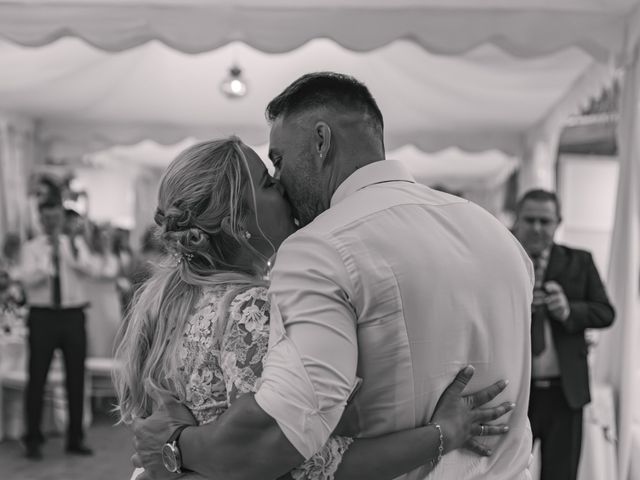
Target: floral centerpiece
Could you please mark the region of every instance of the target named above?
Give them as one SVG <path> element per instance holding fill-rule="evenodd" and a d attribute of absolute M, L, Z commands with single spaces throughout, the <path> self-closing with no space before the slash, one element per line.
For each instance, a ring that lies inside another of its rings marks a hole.
<path fill-rule="evenodd" d="M 27 334 L 26 319 L 28 310 L 26 306 L 23 291 L 19 284 L 13 282 L 3 285 L 0 280 L 0 343 L 6 343 L 23 342 Z"/>

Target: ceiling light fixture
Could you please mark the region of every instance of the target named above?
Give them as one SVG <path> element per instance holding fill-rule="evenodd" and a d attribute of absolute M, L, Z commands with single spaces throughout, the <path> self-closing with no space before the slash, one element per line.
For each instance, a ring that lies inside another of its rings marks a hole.
<path fill-rule="evenodd" d="M 228 75 L 223 80 L 220 85 L 221 91 L 229 98 L 240 98 L 245 96 L 247 92 L 247 85 L 242 76 L 242 69 L 235 65 L 230 68 Z"/>

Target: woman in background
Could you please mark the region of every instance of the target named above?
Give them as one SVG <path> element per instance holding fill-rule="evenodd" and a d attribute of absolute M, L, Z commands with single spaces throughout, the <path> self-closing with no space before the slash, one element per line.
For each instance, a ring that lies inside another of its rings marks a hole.
<path fill-rule="evenodd" d="M 117 267 L 112 275 L 99 277 L 86 277 L 86 290 L 90 303 L 87 313 L 87 338 L 88 342 L 87 349 L 89 357 L 113 357 L 115 348 L 115 338 L 122 321 L 122 309 L 118 292 L 116 288 L 116 278 L 119 273 Z M 88 245 L 93 255 L 100 257 L 111 257 L 112 262 L 117 266 L 117 260 L 112 249 L 113 237 L 112 229 L 108 224 L 98 225 L 90 223 L 88 228 L 89 234 Z"/>

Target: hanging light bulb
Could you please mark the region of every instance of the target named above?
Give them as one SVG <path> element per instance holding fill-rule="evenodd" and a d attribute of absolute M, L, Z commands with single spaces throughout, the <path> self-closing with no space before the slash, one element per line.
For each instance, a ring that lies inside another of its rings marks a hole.
<path fill-rule="evenodd" d="M 234 65 L 230 69 L 228 75 L 223 80 L 220 85 L 221 92 L 230 98 L 240 98 L 246 95 L 247 91 L 247 85 L 242 76 L 242 71 L 239 67 Z"/>

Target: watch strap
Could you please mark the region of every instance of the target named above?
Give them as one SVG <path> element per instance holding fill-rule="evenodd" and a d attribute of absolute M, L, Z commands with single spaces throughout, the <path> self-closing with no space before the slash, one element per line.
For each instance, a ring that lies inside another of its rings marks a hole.
<path fill-rule="evenodd" d="M 185 429 L 192 425 L 181 425 L 175 429 L 173 433 L 167 441 L 166 444 L 173 444 L 173 448 L 177 449 L 178 456 L 177 460 L 178 464 L 176 473 L 189 473 L 192 471 L 183 467 L 183 458 L 182 453 L 178 445 L 178 443 L 180 436 Z"/>
<path fill-rule="evenodd" d="M 170 444 L 174 442 L 178 442 L 180 436 L 184 430 L 185 429 L 192 425 L 179 425 L 181 426 L 177 427 L 169 438 L 166 443 Z"/>

